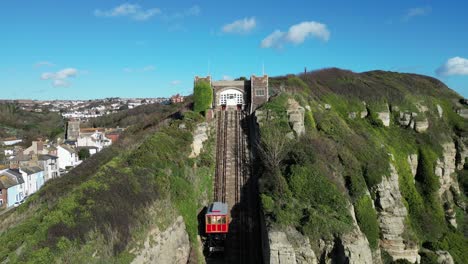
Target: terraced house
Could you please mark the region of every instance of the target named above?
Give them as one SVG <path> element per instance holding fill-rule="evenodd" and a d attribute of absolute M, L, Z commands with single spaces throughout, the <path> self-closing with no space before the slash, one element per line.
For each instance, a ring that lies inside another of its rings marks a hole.
<path fill-rule="evenodd" d="M 0 171 L 0 207 L 10 207 L 17 203 L 21 202 L 25 196 L 25 183 L 23 177 L 19 171 L 10 169 Z"/>

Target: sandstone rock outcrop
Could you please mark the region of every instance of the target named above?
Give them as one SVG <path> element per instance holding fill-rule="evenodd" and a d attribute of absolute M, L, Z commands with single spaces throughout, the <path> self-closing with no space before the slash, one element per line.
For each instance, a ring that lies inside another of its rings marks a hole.
<path fill-rule="evenodd" d="M 415 119 L 418 115 L 418 114 L 414 112 L 400 112 L 399 115 L 398 121 L 400 125 L 404 127 L 408 127 L 412 129 L 415 129 L 416 132 L 421 133 L 426 132 L 429 127 L 429 123 L 427 118 L 423 118 L 418 120 Z"/>
<path fill-rule="evenodd" d="M 341 240 L 344 250 L 344 254 L 346 258 L 346 263 L 353 264 L 367 264 L 365 263 L 373 264 L 373 258 L 371 250 L 367 238 L 361 231 L 357 223 L 354 211 L 354 207 L 350 204 L 349 209 L 351 215 L 353 219 L 354 230 L 342 236 Z"/>
<path fill-rule="evenodd" d="M 468 109 L 466 108 L 462 109 L 459 109 L 456 111 L 458 115 L 459 114 L 462 117 L 466 119 L 468 119 Z"/>
<path fill-rule="evenodd" d="M 132 264 L 155 263 L 161 263 L 186 264 L 190 253 L 190 244 L 188 235 L 186 231 L 186 227 L 182 217 L 179 216 L 173 225 L 161 232 L 156 228 L 149 232 L 142 248 L 137 250 L 139 252 L 133 252 L 136 256 L 132 263 Z"/>
<path fill-rule="evenodd" d="M 386 105 L 386 111 L 378 112 L 377 111 L 377 116 L 382 122 L 384 126 L 388 127 L 390 124 L 390 113 L 388 105 Z"/>
<path fill-rule="evenodd" d="M 407 210 L 402 201 L 402 196 L 399 187 L 399 179 L 398 174 L 393 164 L 390 164 L 390 177 L 383 177 L 382 182 L 377 185 L 373 190 L 376 198 L 375 203 L 378 215 L 378 220 L 382 237 L 380 245 L 382 249 L 386 251 L 394 260 L 401 259 L 405 259 L 413 263 L 420 263 L 420 257 L 418 253 L 418 248 L 417 244 L 411 241 L 406 241 L 403 239 L 403 235 L 405 228 L 405 219 L 408 213 Z"/>
<path fill-rule="evenodd" d="M 412 154 L 408 155 L 408 161 L 411 171 L 413 178 L 413 182 L 415 182 L 414 177 L 416 176 L 418 164 L 418 155 L 416 154 Z"/>
<path fill-rule="evenodd" d="M 457 160 L 457 170 L 462 170 L 468 157 L 468 138 L 466 137 L 462 137 L 458 139 L 457 144 L 457 150 L 459 154 L 459 160 Z"/>
<path fill-rule="evenodd" d="M 438 257 L 437 261 L 438 261 L 439 264 L 454 264 L 454 261 L 452 257 L 449 252 L 445 251 L 444 251 L 439 250 L 435 252 Z"/>
<path fill-rule="evenodd" d="M 455 216 L 455 211 L 453 210 L 454 202 L 455 204 L 454 198 L 460 194 L 460 190 L 458 182 L 454 173 L 457 167 L 456 164 L 456 159 L 457 151 L 454 142 L 450 142 L 442 144 L 443 152 L 442 156 L 436 162 L 435 170 L 435 174 L 439 179 L 440 184 L 439 195 L 444 205 L 447 220 L 452 226 L 457 227 L 457 224 Z"/>
<path fill-rule="evenodd" d="M 296 134 L 298 136 L 305 134 L 304 117 L 305 109 L 301 106 L 299 104 L 296 100 L 292 99 L 288 99 L 288 107 L 287 112 L 289 124 Z"/>
<path fill-rule="evenodd" d="M 436 105 L 439 118 L 442 118 L 443 116 L 443 108 L 438 104 Z"/>
<path fill-rule="evenodd" d="M 286 232 L 280 231 L 269 231 L 268 233 L 270 254 L 269 255 L 271 264 L 304 264 L 308 263 L 315 264 L 317 263 L 317 259 L 314 252 L 311 248 L 310 244 L 309 239 L 301 234 L 296 230 L 292 228 L 288 228 Z"/>
<path fill-rule="evenodd" d="M 192 150 L 191 154 L 190 155 L 191 158 L 197 157 L 200 153 L 202 148 L 203 148 L 203 144 L 208 138 L 208 124 L 205 122 L 198 124 L 194 131 L 193 135 Z"/>
<path fill-rule="evenodd" d="M 421 133 L 426 132 L 429 127 L 429 123 L 427 119 L 425 119 L 421 120 L 415 121 L 415 126 L 414 128 L 416 132 Z"/>

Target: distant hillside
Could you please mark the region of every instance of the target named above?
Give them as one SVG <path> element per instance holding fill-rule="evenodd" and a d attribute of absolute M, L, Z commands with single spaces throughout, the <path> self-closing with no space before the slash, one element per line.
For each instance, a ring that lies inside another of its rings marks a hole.
<path fill-rule="evenodd" d="M 59 113 L 51 112 L 35 113 L 37 112 L 28 112 L 21 109 L 16 105 L 12 104 L 0 104 L 0 138 L 11 137 L 17 137 L 23 139 L 23 143 L 27 145 L 38 137 L 44 137 L 53 138 L 64 132 L 64 124 Z"/>
<path fill-rule="evenodd" d="M 456 109 L 467 108 L 459 103 L 460 96 L 438 80 L 427 76 L 380 71 L 359 73 L 333 68 L 303 74 L 278 77 L 270 80 L 273 96 L 270 101 L 255 113 L 260 124 L 259 160 L 260 190 L 267 225 L 270 231 L 270 241 L 279 241 L 270 246 L 272 259 L 285 254 L 294 248 L 297 262 L 307 256 L 307 262 L 331 260 L 340 263 L 389 263 L 401 259 L 411 262 L 438 263 L 437 258 L 447 258 L 448 251 L 456 263 L 465 263 L 468 258 L 468 225 L 466 209 L 468 180 L 468 121 L 456 113 Z M 304 238 L 310 239 L 310 246 L 298 246 L 306 244 Z M 286 240 L 281 239 L 281 232 L 286 235 Z"/>
<path fill-rule="evenodd" d="M 102 116 L 95 118 L 90 119 L 84 126 L 89 127 L 125 127 L 141 123 L 148 123 L 150 120 L 155 118 L 155 114 L 164 114 L 167 110 L 172 108 L 170 106 L 158 103 L 153 104 L 139 106 L 131 109 L 122 110 L 116 113 Z M 184 104 L 185 105 L 190 106 L 192 99 L 191 97 L 187 97 L 185 100 L 190 103 Z"/>

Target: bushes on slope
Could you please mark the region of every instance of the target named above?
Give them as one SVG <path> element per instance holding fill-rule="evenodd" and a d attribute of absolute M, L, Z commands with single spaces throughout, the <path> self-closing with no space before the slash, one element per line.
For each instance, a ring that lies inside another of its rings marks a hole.
<path fill-rule="evenodd" d="M 213 100 L 213 92 L 211 87 L 209 83 L 204 81 L 200 81 L 195 84 L 194 91 L 194 111 L 199 113 L 203 113 L 204 114 L 207 109 L 210 108 Z"/>
<path fill-rule="evenodd" d="M 379 232 L 380 232 L 377 220 L 377 216 L 376 212 L 372 206 L 372 201 L 369 196 L 365 195 L 356 201 L 355 206 L 356 219 L 362 231 L 366 236 L 372 249 L 376 249 L 378 245 L 379 236 Z"/>

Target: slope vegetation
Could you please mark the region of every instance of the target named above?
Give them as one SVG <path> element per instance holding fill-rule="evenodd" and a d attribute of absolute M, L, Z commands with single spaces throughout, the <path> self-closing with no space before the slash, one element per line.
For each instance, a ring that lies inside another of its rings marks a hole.
<path fill-rule="evenodd" d="M 272 229 L 288 230 L 291 226 L 310 239 L 312 248 L 319 259 L 336 258 L 336 245 L 342 242 L 346 252 L 352 251 L 351 246 L 346 245 L 346 235 L 356 230 L 354 216 L 361 232 L 365 235 L 373 257 L 369 259 L 356 261 L 344 253 L 351 263 L 391 262 L 401 258 L 411 262 L 421 259 L 422 263 L 433 263 L 437 258 L 436 251 L 448 251 L 457 263 L 463 263 L 468 257 L 466 250 L 468 246 L 465 204 L 468 145 L 468 122 L 454 112 L 463 106 L 458 103 L 461 97 L 436 79 L 418 75 L 379 71 L 358 73 L 337 69 L 326 69 L 306 74 L 279 77 L 269 81 L 275 96 L 256 113 L 258 120 L 271 119 L 267 121 L 259 121 L 261 139 L 259 143 L 259 166 L 261 199 L 268 226 Z M 301 132 L 297 117 L 295 113 L 301 113 L 305 132 Z M 301 106 L 296 111 L 293 106 L 297 103 Z"/>

